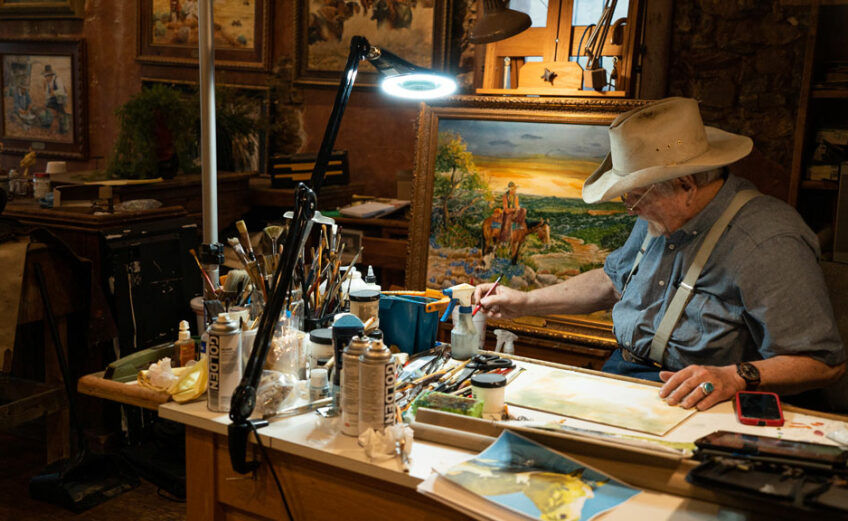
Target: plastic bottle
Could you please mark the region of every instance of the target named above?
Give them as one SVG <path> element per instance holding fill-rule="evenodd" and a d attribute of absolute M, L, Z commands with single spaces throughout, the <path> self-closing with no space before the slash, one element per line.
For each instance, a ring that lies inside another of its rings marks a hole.
<path fill-rule="evenodd" d="M 517 335 L 508 330 L 496 329 L 495 328 L 494 333 L 497 338 L 495 352 L 503 352 L 506 354 L 514 354 L 514 340 L 518 339 Z"/>
<path fill-rule="evenodd" d="M 459 304 L 458 312 L 455 316 L 451 336 L 451 357 L 458 360 L 465 360 L 477 354 L 479 342 L 477 330 L 472 321 L 471 296 L 475 288 L 468 284 L 464 283 L 444 290 L 445 294 L 451 297 L 451 305 L 441 319 L 445 320 L 455 305 Z"/>
<path fill-rule="evenodd" d="M 315 368 L 310 371 L 309 401 L 314 401 L 328 397 L 329 393 L 329 385 L 327 368 Z"/>
<path fill-rule="evenodd" d="M 364 289 L 367 289 L 367 284 L 362 278 L 362 274 L 353 266 L 349 281 L 345 285 L 344 283 L 346 297 L 352 292 Z"/>
<path fill-rule="evenodd" d="M 369 264 L 367 271 L 364 281 L 366 285 L 366 289 L 369 289 L 377 291 L 381 291 L 381 286 L 376 283 L 376 277 L 374 273 L 373 267 Z"/>
<path fill-rule="evenodd" d="M 175 358 L 178 359 L 180 367 L 184 367 L 191 361 L 196 360 L 196 349 L 195 342 L 191 339 L 189 325 L 188 321 L 182 320 L 179 324 L 179 328 L 178 339 L 175 345 Z"/>

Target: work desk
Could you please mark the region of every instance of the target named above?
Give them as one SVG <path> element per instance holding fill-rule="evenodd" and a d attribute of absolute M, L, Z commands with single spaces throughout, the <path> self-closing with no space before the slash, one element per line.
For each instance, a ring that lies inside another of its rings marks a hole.
<path fill-rule="evenodd" d="M 437 468 L 447 468 L 471 456 L 474 452 L 416 438 L 412 451 L 410 473 L 403 473 L 397 458 L 376 462 L 369 461 L 355 439 L 333 431 L 322 424 L 315 412 L 275 421 L 260 430 L 260 437 L 280 478 L 295 519 L 469 519 L 464 515 L 416 492 L 415 487 Z M 646 491 L 599 519 L 670 519 L 685 512 L 689 519 L 712 519 L 722 514 L 733 518 L 754 519 L 786 515 L 769 502 L 754 503 L 693 486 L 684 479 L 696 462 L 678 457 L 659 457 L 625 450 L 612 444 L 605 446 L 572 439 L 553 439 L 550 434 L 542 434 L 541 441 L 587 464 Z M 188 520 L 267 519 L 286 519 L 282 504 L 267 466 L 263 464 L 254 476 L 240 476 L 231 469 L 227 445 L 228 415 L 208 411 L 204 400 L 188 404 L 167 403 L 159 406 L 160 417 L 186 424 L 187 491 Z M 730 403 L 726 402 L 689 418 L 665 437 L 671 441 L 690 440 L 720 429 L 775 437 L 778 428 L 748 427 L 737 422 Z M 833 424 L 834 420 L 790 408 L 786 413 L 786 424 Z M 829 443 L 809 427 L 805 429 L 784 428 L 781 435 L 786 438 Z M 510 406 L 510 412 L 542 421 L 563 418 Z M 263 459 L 258 447 L 252 443 L 251 457 Z M 482 422 L 492 427 L 492 436 L 499 431 L 492 422 Z"/>

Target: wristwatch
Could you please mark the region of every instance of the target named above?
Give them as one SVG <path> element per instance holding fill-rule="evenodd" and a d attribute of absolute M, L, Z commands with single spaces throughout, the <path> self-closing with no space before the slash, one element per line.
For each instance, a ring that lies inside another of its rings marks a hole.
<path fill-rule="evenodd" d="M 759 386 L 761 379 L 759 370 L 752 364 L 748 362 L 743 362 L 736 364 L 737 373 L 746 383 L 746 390 L 750 391 L 755 389 Z"/>

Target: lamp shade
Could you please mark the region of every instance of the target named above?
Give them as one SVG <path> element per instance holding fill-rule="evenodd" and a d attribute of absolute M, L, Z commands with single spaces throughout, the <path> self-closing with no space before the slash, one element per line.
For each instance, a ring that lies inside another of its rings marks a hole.
<path fill-rule="evenodd" d="M 366 57 L 375 67 L 383 77 L 380 85 L 382 90 L 388 94 L 399 98 L 424 100 L 447 96 L 453 93 L 457 87 L 456 81 L 450 76 L 428 69 L 419 67 L 407 61 L 388 51 L 375 47 L 371 47 Z"/>
<path fill-rule="evenodd" d="M 469 40 L 473 43 L 490 43 L 511 37 L 529 28 L 532 23 L 530 16 L 526 13 L 507 8 L 508 0 L 484 0 L 483 15 L 469 32 Z"/>

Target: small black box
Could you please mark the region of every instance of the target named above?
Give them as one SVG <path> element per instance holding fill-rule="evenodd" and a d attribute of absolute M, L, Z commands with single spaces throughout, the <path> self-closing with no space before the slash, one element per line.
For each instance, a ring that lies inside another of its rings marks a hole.
<path fill-rule="evenodd" d="M 311 178 L 317 156 L 313 154 L 297 154 L 293 155 L 274 155 L 271 159 L 271 188 L 295 188 L 300 181 L 308 183 Z M 349 172 L 347 151 L 333 151 L 330 157 L 324 180 L 325 185 L 342 185 L 349 183 Z"/>

